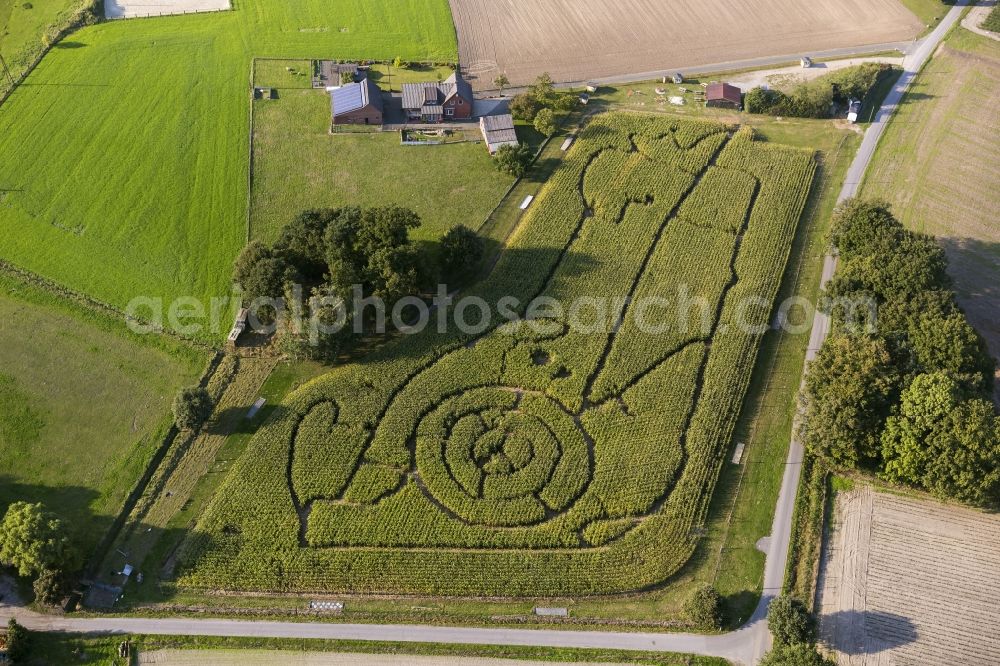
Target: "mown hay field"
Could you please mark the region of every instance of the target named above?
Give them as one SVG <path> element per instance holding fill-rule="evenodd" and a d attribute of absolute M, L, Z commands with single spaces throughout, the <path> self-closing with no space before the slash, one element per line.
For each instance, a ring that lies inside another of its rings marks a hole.
<path fill-rule="evenodd" d="M 63 516 L 86 555 L 110 524 L 171 425 L 170 404 L 179 387 L 196 383 L 208 360 L 208 355 L 159 336 L 136 336 L 122 324 L 9 277 L 0 274 L 0 327 L 3 343 L 0 347 L 0 514 L 13 501 L 44 502 L 48 508 Z"/>
<path fill-rule="evenodd" d="M 511 238 L 491 276 L 472 291 L 490 304 L 513 295 L 520 320 L 502 326 L 496 318 L 481 334 L 428 331 L 391 344 L 360 363 L 342 367 L 291 395 L 278 417 L 262 428 L 213 501 L 185 547 L 179 584 L 202 589 L 380 592 L 520 596 L 612 593 L 641 589 L 662 582 L 681 567 L 694 552 L 771 311 L 815 169 L 813 152 L 755 141 L 751 130 L 711 123 L 627 114 L 603 114 L 590 122 Z M 639 304 L 651 297 L 675 298 L 681 290 L 706 304 L 694 325 L 670 307 L 638 315 L 629 304 L 622 326 L 574 327 L 566 315 L 525 315 L 528 302 L 543 295 L 569 306 L 578 297 Z"/>
<path fill-rule="evenodd" d="M 346 0 L 285 3 L 274 0 L 249 0 L 231 12 L 104 23 L 76 32 L 67 47 L 54 49 L 0 109 L 0 258 L 121 308 L 136 296 L 192 296 L 203 299 L 229 294 L 231 262 L 246 240 L 250 56 L 455 60 L 454 32 L 445 0 Z"/>
<path fill-rule="evenodd" d="M 997 224 L 1000 206 L 995 184 L 1000 176 L 1000 116 L 995 108 L 1000 91 L 1000 44 L 958 28 L 920 74 L 888 128 L 863 185 L 863 195 L 889 200 L 897 217 L 913 229 L 937 236 L 949 255 L 949 271 L 955 281 L 959 301 L 974 326 L 985 337 L 993 356 L 1000 359 L 1000 229 Z"/>
<path fill-rule="evenodd" d="M 897 0 L 818 0 L 810 3 L 797 0 L 685 0 L 677 3 L 648 0 L 624 0 L 612 3 L 601 0 L 538 0 L 527 4 L 513 0 L 450 0 L 457 30 L 462 65 L 476 75 L 476 87 L 491 88 L 494 77 L 504 71 L 515 85 L 525 84 L 545 70 L 557 80 L 571 82 L 730 62 L 769 56 L 788 56 L 830 49 L 912 39 L 925 25 Z"/>
<path fill-rule="evenodd" d="M 300 210 L 320 207 L 401 205 L 418 212 L 424 224 L 411 234 L 415 240 L 435 242 L 450 228 L 460 223 L 477 230 L 513 183 L 514 178 L 498 171 L 483 144 L 470 142 L 422 146 L 401 146 L 399 132 L 346 132 L 330 135 L 330 96 L 322 91 L 283 89 L 278 100 L 255 100 L 254 165 L 251 226 L 253 238 L 271 243 Z"/>

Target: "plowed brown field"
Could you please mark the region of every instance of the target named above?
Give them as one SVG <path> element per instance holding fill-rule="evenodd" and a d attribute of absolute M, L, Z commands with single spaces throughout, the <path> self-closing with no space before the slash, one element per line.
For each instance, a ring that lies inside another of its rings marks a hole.
<path fill-rule="evenodd" d="M 450 0 L 458 35 L 462 64 L 472 73 L 478 88 L 489 88 L 495 75 L 505 71 L 514 85 L 526 83 L 545 70 L 558 81 L 568 82 L 760 58 L 911 39 L 924 28 L 915 16 L 894 0 Z"/>
<path fill-rule="evenodd" d="M 841 666 L 911 665 L 915 666 L 1000 665 L 1000 517 L 963 508 L 880 493 L 866 487 L 837 496 L 834 529 L 826 548 L 820 583 L 821 634 L 823 645 L 836 653 Z"/>

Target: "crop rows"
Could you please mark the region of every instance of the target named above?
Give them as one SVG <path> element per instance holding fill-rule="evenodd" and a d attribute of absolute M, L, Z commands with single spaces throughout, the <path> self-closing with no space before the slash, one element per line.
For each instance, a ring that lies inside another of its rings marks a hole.
<path fill-rule="evenodd" d="M 476 293 L 492 304 L 505 295 L 526 301 L 541 295 L 569 305 L 584 296 L 592 306 L 593 325 L 582 325 L 583 315 L 553 310 L 534 320 L 498 324 L 479 336 L 435 332 L 403 338 L 358 365 L 339 368 L 295 393 L 286 404 L 288 414 L 263 428 L 184 547 L 182 585 L 196 588 L 506 595 L 613 593 L 638 589 L 663 581 L 689 558 L 738 415 L 813 174 L 811 154 L 757 142 L 749 132 L 720 125 L 626 115 L 604 115 L 592 120 L 512 238 L 491 277 Z M 677 298 L 680 291 L 697 303 L 688 316 L 666 306 L 644 313 L 653 330 L 636 322 L 640 304 L 652 297 Z"/>

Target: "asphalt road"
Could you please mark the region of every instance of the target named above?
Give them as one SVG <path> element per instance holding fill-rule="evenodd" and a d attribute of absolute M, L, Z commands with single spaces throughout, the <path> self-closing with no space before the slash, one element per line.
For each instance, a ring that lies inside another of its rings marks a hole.
<path fill-rule="evenodd" d="M 480 628 L 410 625 L 370 625 L 178 618 L 147 619 L 129 618 L 79 618 L 38 615 L 24 609 L 0 605 L 0 620 L 11 614 L 30 629 L 54 631 L 175 635 L 282 637 L 414 642 L 590 648 L 679 652 L 722 657 L 741 664 L 754 664 L 770 647 L 770 638 L 766 622 L 767 608 L 772 598 L 780 593 L 788 560 L 793 511 L 800 478 L 803 452 L 801 443 L 792 439 L 775 514 L 766 562 L 761 602 L 749 622 L 740 629 L 723 635 L 709 636 L 694 634 L 636 633 L 534 629 Z M 970 0 L 958 0 L 936 29 L 912 48 L 904 61 L 904 72 L 867 131 L 858 153 L 848 172 L 839 200 L 854 196 L 888 122 L 914 78 L 961 15 Z M 813 325 L 806 361 L 814 358 L 829 330 L 829 320 L 818 312 Z M 822 279 L 824 285 L 836 271 L 836 258 L 829 256 L 825 259 Z"/>

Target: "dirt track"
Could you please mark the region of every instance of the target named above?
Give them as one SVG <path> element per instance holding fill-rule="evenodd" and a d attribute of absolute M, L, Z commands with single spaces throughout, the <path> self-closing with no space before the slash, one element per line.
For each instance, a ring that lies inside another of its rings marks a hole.
<path fill-rule="evenodd" d="M 924 26 L 896 0 L 727 0 L 543 0 L 450 0 L 458 34 L 461 60 L 478 88 L 490 88 L 492 79 L 503 70 L 514 85 L 525 84 L 544 71 L 549 71 L 557 81 L 567 82 L 734 61 L 758 57 L 811 52 L 914 38 Z"/>
<path fill-rule="evenodd" d="M 972 510 L 877 493 L 863 488 L 838 496 L 834 532 L 827 545 L 820 582 L 821 635 L 826 646 L 834 649 L 842 666 L 862 666 L 892 664 L 918 664 L 922 666 L 951 666 L 955 664 L 1000 664 L 1000 576 L 1000 518 Z"/>

